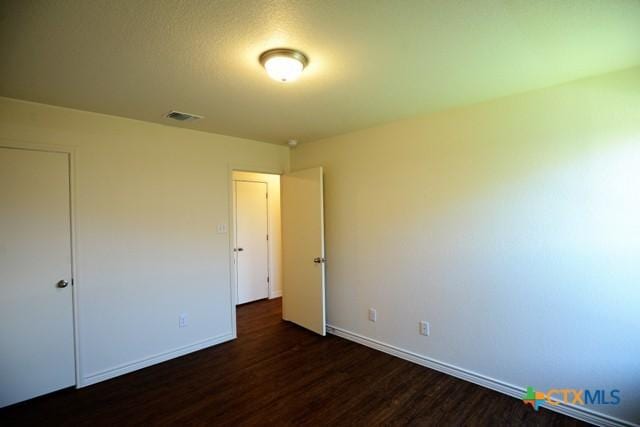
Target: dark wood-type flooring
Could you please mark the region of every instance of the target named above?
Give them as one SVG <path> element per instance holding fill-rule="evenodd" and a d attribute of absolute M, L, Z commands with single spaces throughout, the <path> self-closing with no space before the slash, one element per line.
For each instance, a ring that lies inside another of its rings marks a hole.
<path fill-rule="evenodd" d="M 0 410 L 0 425 L 92 425 L 122 426 L 127 425 L 296 425 L 404 425 L 567 426 L 584 425 L 577 421 L 544 409 L 535 412 L 519 400 L 385 354 L 334 336 L 320 337 L 297 326 L 281 320 L 281 299 L 257 302 L 238 307 L 238 339 L 82 389 L 66 389 Z"/>

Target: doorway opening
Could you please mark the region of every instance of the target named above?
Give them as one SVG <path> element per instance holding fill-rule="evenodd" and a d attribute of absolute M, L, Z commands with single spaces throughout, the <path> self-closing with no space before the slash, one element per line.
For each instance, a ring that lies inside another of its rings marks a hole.
<path fill-rule="evenodd" d="M 265 172 L 254 172 L 230 169 L 230 237 L 231 295 L 232 325 L 234 333 L 237 337 L 237 306 L 258 301 L 282 297 L 282 318 L 321 335 L 326 335 L 325 266 L 323 181 L 323 167 L 314 167 L 285 173 L 281 175 Z"/>
<path fill-rule="evenodd" d="M 233 255 L 236 305 L 247 304 L 259 300 L 282 297 L 282 258 L 280 196 L 280 175 L 274 174 L 239 171 L 232 171 L 233 210 L 232 215 L 233 239 Z"/>

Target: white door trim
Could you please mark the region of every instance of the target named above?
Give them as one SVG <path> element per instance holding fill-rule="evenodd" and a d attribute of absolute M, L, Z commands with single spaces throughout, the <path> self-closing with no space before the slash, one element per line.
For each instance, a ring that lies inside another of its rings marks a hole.
<path fill-rule="evenodd" d="M 237 338 L 236 311 L 237 292 L 233 251 L 235 239 L 234 222 L 234 208 L 233 204 L 234 192 L 234 187 L 233 172 L 246 172 L 282 175 L 285 171 L 282 169 L 243 164 L 233 164 L 229 163 L 227 175 L 228 207 L 227 225 L 228 235 L 228 263 L 229 267 L 230 307 L 232 331 L 233 339 Z M 272 272 L 269 270 L 270 278 Z"/>
<path fill-rule="evenodd" d="M 64 153 L 68 155 L 69 196 L 70 204 L 69 208 L 70 216 L 70 238 L 71 256 L 72 305 L 74 354 L 75 376 L 75 384 L 76 388 L 82 387 L 79 327 L 80 326 L 78 304 L 79 280 L 77 272 L 77 232 L 75 216 L 76 209 L 75 208 L 76 199 L 75 190 L 75 169 L 76 147 L 68 145 L 43 144 L 24 141 L 0 138 L 0 148 L 4 148 L 31 151 L 39 151 L 60 153 Z"/>

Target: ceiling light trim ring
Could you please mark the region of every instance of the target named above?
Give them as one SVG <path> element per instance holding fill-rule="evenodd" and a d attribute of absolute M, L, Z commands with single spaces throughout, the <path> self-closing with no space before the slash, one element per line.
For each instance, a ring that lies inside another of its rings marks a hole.
<path fill-rule="evenodd" d="M 267 60 L 273 57 L 282 56 L 292 58 L 298 60 L 303 66 L 305 69 L 309 62 L 308 58 L 305 54 L 298 50 L 287 48 L 274 48 L 276 49 L 271 49 L 264 52 L 260 55 L 259 60 L 262 66 L 264 67 Z"/>

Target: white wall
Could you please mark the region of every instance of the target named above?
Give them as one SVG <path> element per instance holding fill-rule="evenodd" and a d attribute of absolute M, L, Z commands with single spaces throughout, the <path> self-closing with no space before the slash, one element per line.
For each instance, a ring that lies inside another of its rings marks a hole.
<path fill-rule="evenodd" d="M 288 163 L 288 148 L 269 144 L 102 115 L 0 98 L 0 138 L 46 144 L 62 144 L 76 147 L 75 192 L 77 258 L 77 292 L 79 304 L 80 359 L 82 383 L 90 383 L 163 358 L 232 338 L 229 234 L 216 234 L 217 223 L 229 224 L 230 165 L 252 165 L 259 169 L 286 170 Z M 189 313 L 189 327 L 178 328 L 179 313 Z"/>
<path fill-rule="evenodd" d="M 621 405 L 590 407 L 601 413 L 640 423 L 640 68 L 624 72 L 369 129 L 299 146 L 292 151 L 291 170 L 321 165 L 325 168 L 328 323 L 343 329 L 519 387 L 621 389 Z M 417 333 L 420 319 L 431 321 L 431 335 L 425 338 Z M 367 308 L 378 308 L 378 323 L 367 321 Z"/>
<path fill-rule="evenodd" d="M 280 194 L 280 175 L 238 171 L 233 171 L 233 180 L 241 180 L 267 183 L 268 189 L 268 223 L 269 245 L 269 275 L 270 279 L 269 294 L 269 298 L 274 298 L 282 296 L 282 259 L 281 236 Z"/>

